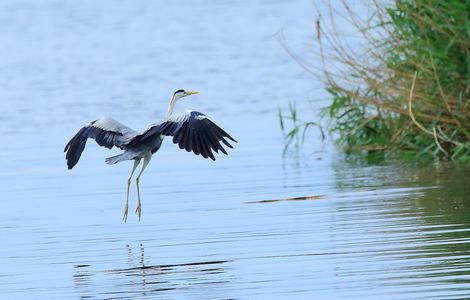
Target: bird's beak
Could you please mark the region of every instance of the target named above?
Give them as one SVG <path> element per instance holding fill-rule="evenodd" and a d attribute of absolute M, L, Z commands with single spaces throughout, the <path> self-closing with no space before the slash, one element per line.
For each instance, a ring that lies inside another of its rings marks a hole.
<path fill-rule="evenodd" d="M 189 91 L 187 92 L 186 92 L 188 96 L 191 95 L 197 94 L 200 92 L 194 91 Z"/>

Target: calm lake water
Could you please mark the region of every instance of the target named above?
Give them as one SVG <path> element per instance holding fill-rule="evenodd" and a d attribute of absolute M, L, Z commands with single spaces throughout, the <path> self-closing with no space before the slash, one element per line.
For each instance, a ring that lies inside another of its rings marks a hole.
<path fill-rule="evenodd" d="M 4 0 L 0 2 L 0 169 L 1 208 L 0 213 L 0 299 L 365 299 L 470 299 L 470 165 L 442 164 L 423 166 L 400 163 L 377 165 L 346 160 L 330 146 L 321 143 L 314 130 L 304 150 L 282 156 L 283 142 L 277 119 L 277 108 L 297 99 L 304 116 L 312 116 L 306 100 L 322 98 L 321 86 L 288 56 L 274 36 L 282 29 L 290 47 L 302 55 L 307 55 L 314 32 L 315 13 L 311 0 L 279 1 L 160 1 L 102 0 L 69 1 Z M 167 139 L 141 179 L 143 213 L 141 223 L 133 213 L 136 196 L 134 188 L 131 192 L 130 213 L 127 225 L 121 219 L 131 162 L 108 166 L 103 159 L 116 153 L 89 143 L 77 167 L 67 171 L 62 150 L 69 138 L 84 124 L 106 114 L 139 131 L 162 118 L 172 91 L 181 88 L 201 91 L 178 106 L 202 111 L 240 141 L 231 152 L 213 163 L 180 150 Z"/>

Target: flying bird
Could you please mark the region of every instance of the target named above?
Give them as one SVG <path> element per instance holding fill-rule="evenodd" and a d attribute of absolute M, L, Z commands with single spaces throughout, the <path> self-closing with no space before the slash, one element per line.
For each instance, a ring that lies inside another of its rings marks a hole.
<path fill-rule="evenodd" d="M 123 218 L 124 222 L 127 222 L 129 193 L 132 177 L 139 164 L 143 160 L 142 168 L 136 178 L 136 183 L 138 200 L 135 212 L 140 220 L 141 216 L 141 203 L 139 185 L 140 177 L 153 156 L 160 149 L 164 136 L 171 136 L 174 144 L 178 144 L 179 148 L 203 157 L 215 160 L 213 151 L 228 154 L 221 144 L 233 149 L 228 140 L 238 142 L 200 112 L 188 110 L 184 113 L 173 113 L 174 106 L 179 99 L 199 93 L 192 91 L 187 91 L 180 89 L 175 92 L 170 101 L 166 115 L 163 121 L 152 125 L 150 128 L 141 133 L 134 130 L 109 117 L 100 118 L 81 128 L 70 140 L 65 147 L 67 166 L 71 170 L 78 162 L 89 138 L 94 139 L 98 145 L 110 149 L 114 147 L 120 148 L 124 152 L 118 155 L 106 158 L 106 163 L 113 164 L 123 161 L 132 160 L 134 161 L 131 173 L 127 182 L 127 192 Z"/>

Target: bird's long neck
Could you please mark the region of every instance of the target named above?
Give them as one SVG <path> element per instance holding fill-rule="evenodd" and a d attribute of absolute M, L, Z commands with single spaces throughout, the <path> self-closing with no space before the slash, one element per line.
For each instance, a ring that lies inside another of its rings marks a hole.
<path fill-rule="evenodd" d="M 173 112 L 174 107 L 176 103 L 177 99 L 175 96 L 176 95 L 173 95 L 168 106 L 168 108 L 166 116 L 167 118 L 171 116 Z"/>

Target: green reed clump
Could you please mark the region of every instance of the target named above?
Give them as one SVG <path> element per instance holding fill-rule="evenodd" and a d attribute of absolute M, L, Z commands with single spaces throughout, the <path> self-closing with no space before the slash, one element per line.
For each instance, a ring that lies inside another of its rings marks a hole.
<path fill-rule="evenodd" d="M 371 1 L 375 11 L 366 21 L 351 9 L 344 0 L 342 4 L 344 15 L 356 29 L 365 43 L 361 45 L 360 51 L 338 32 L 333 8 L 327 21 L 320 17 L 317 22 L 317 33 L 318 51 L 323 63 L 320 67 L 307 66 L 312 72 L 322 78 L 332 99 L 331 104 L 322 111 L 322 115 L 329 118 L 329 130 L 338 133 L 338 142 L 347 151 L 381 151 L 390 150 L 415 156 L 434 156 L 451 159 L 470 159 L 470 0 L 395 0 L 386 8 L 382 2 Z"/>

